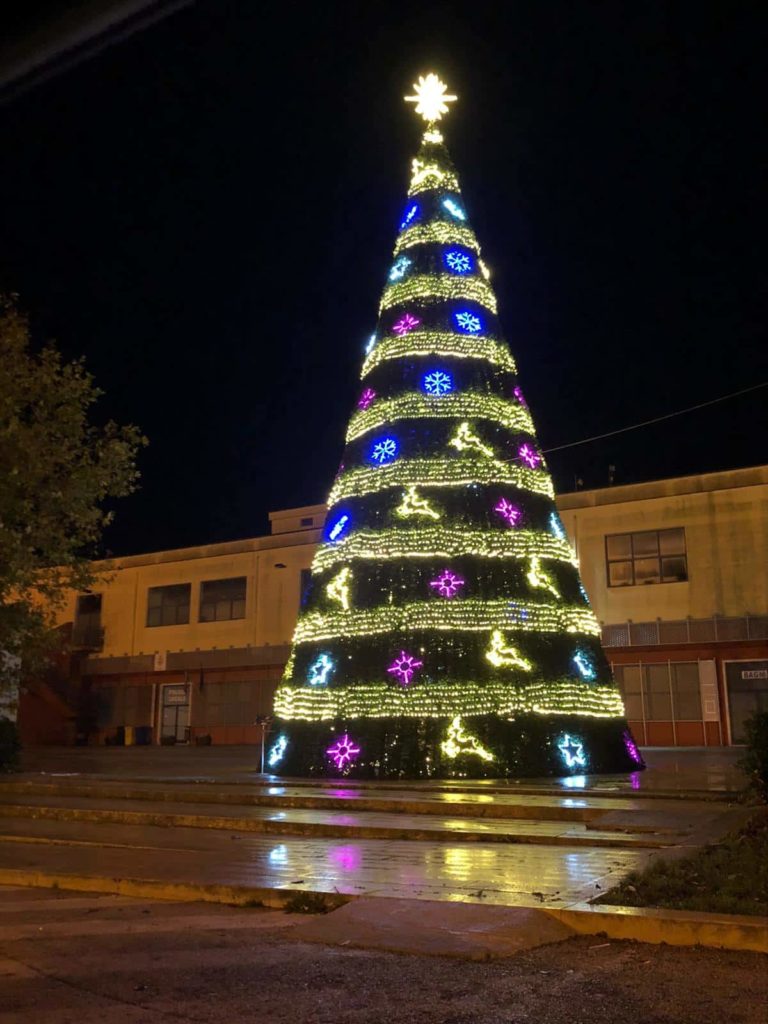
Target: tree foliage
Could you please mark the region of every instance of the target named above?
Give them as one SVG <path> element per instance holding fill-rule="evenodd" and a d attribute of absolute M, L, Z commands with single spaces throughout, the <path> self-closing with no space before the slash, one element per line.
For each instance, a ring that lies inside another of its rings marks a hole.
<path fill-rule="evenodd" d="M 28 322 L 13 297 L 0 297 L 0 650 L 28 658 L 41 644 L 69 588 L 82 589 L 93 585 L 96 577 L 90 561 L 97 553 L 97 544 L 113 513 L 104 507 L 107 501 L 130 494 L 137 487 L 136 455 L 146 440 L 136 426 L 96 425 L 91 419 L 94 405 L 102 393 L 80 359 L 67 363 L 52 344 L 35 352 L 31 346 Z"/>

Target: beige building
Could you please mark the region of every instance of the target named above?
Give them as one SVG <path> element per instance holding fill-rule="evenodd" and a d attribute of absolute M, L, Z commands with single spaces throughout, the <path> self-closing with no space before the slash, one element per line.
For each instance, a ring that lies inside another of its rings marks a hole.
<path fill-rule="evenodd" d="M 324 518 L 323 505 L 271 513 L 271 533 L 265 537 L 118 559 L 93 594 L 73 594 L 60 619 L 72 652 L 56 673 L 29 686 L 22 695 L 19 720 L 25 742 L 255 742 L 262 733 L 256 718 L 270 712 L 272 694 L 288 655 L 290 640 Z M 640 743 L 651 745 L 717 745 L 741 742 L 744 718 L 768 702 L 768 466 L 561 495 L 558 500 L 562 520 L 579 556 L 583 580 L 603 630 L 603 643 L 625 697 L 628 716 Z"/>

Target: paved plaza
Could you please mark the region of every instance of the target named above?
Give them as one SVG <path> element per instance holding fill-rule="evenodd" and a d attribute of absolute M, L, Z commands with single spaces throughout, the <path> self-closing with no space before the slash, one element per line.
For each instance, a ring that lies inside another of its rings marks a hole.
<path fill-rule="evenodd" d="M 371 783 L 286 781 L 262 777 L 252 768 L 258 753 L 251 748 L 210 749 L 34 750 L 26 755 L 23 774 L 0 781 L 0 881 L 19 881 L 23 876 L 150 880 L 158 883 L 287 890 L 538 907 L 569 907 L 601 895 L 632 869 L 640 868 L 660 856 L 678 856 L 741 823 L 746 811 L 732 802 L 742 783 L 731 751 L 652 752 L 649 771 L 623 776 L 492 782 Z"/>
<path fill-rule="evenodd" d="M 0 886 L 0 1022 L 49 1024 L 122 1024 L 252 1022 L 281 1024 L 614 1024 L 618 1021 L 641 1021 L 647 1024 L 764 1024 L 768 979 L 762 954 L 617 942 L 594 936 L 573 938 L 491 962 L 473 962 L 447 957 L 409 956 L 304 942 L 301 934 L 318 919 L 278 912 L 186 903 L 161 902 Z"/>

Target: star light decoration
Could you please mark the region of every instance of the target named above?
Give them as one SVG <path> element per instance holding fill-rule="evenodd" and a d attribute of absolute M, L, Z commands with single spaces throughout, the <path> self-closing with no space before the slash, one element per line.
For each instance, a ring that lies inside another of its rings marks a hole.
<path fill-rule="evenodd" d="M 285 734 L 280 734 L 269 752 L 267 760 L 270 767 L 274 767 L 282 760 L 288 745 L 288 739 Z"/>
<path fill-rule="evenodd" d="M 518 525 L 522 516 L 522 512 L 519 506 L 510 503 L 507 499 L 502 497 L 493 510 L 505 519 L 510 527 L 514 527 Z"/>
<path fill-rule="evenodd" d="M 345 733 L 344 735 L 336 738 L 334 746 L 327 748 L 326 753 L 335 763 L 335 767 L 340 771 L 352 763 L 357 757 L 361 751 L 360 747 Z"/>
<path fill-rule="evenodd" d="M 443 115 L 449 112 L 448 104 L 456 101 L 458 96 L 446 94 L 447 85 L 440 80 L 437 74 L 431 72 L 426 75 L 419 76 L 418 82 L 413 84 L 414 95 L 404 97 L 405 101 L 416 104 L 415 110 L 429 125 L 441 119 Z"/>
<path fill-rule="evenodd" d="M 374 443 L 370 452 L 370 459 L 380 465 L 382 465 L 393 460 L 397 456 L 398 446 L 396 440 L 390 436 Z"/>
<path fill-rule="evenodd" d="M 589 656 L 584 652 L 579 650 L 574 655 L 572 659 L 583 679 L 587 681 L 594 681 L 597 677 L 597 672 Z"/>
<path fill-rule="evenodd" d="M 465 585 L 465 580 L 450 570 L 446 568 L 437 578 L 431 581 L 429 585 L 440 593 L 440 595 L 446 598 L 452 598 L 458 593 L 460 588 Z"/>
<path fill-rule="evenodd" d="M 331 673 L 333 672 L 336 666 L 332 658 L 326 653 L 321 653 L 309 667 L 307 680 L 310 686 L 325 686 Z"/>
<path fill-rule="evenodd" d="M 474 334 L 480 332 L 482 325 L 479 317 L 467 311 L 463 311 L 455 314 L 455 321 L 459 329 L 465 333 Z"/>
<path fill-rule="evenodd" d="M 453 390 L 452 378 L 450 374 L 441 370 L 435 370 L 424 375 L 422 382 L 423 388 L 428 394 L 439 397 Z"/>
<path fill-rule="evenodd" d="M 402 279 L 413 261 L 408 257 L 403 255 L 398 258 L 392 266 L 388 278 L 391 283 Z"/>
<path fill-rule="evenodd" d="M 417 318 L 406 312 L 398 322 L 393 325 L 393 331 L 401 337 L 402 337 L 419 325 L 421 321 Z"/>
<path fill-rule="evenodd" d="M 401 685 L 405 687 L 409 686 L 412 681 L 415 671 L 423 666 L 423 662 L 417 659 L 403 650 L 401 650 L 400 654 L 389 667 L 386 671 L 390 674 L 396 675 Z"/>
<path fill-rule="evenodd" d="M 584 752 L 583 743 L 576 737 L 572 737 L 566 732 L 558 741 L 557 745 L 565 762 L 567 768 L 582 767 L 586 767 L 587 760 Z"/>

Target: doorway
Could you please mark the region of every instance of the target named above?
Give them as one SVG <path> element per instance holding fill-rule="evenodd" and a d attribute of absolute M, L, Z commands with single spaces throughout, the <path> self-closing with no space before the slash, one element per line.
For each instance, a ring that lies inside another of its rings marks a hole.
<path fill-rule="evenodd" d="M 162 686 L 162 699 L 160 736 L 161 742 L 184 743 L 189 742 L 189 684 L 167 684 Z"/>
<path fill-rule="evenodd" d="M 725 662 L 727 696 L 730 727 L 730 742 L 737 745 L 745 743 L 744 723 L 755 714 L 762 711 L 768 711 L 768 660 L 755 661 Z"/>

